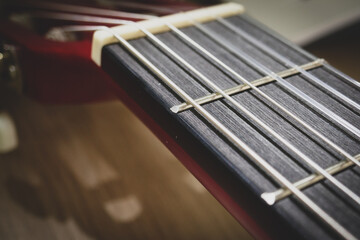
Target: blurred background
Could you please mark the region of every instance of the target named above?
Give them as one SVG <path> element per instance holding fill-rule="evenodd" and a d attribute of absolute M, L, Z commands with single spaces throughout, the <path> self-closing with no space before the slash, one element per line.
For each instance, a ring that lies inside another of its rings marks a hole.
<path fill-rule="evenodd" d="M 121 102 L 117 101 L 70 105 L 57 105 L 41 104 L 6 87 L 0 87 L 0 129 L 11 126 L 11 118 L 16 127 L 16 136 L 13 140 L 14 149 L 0 153 L 0 239 L 253 239 L 233 218 L 155 137 Z M 324 58 L 337 68 L 356 79 L 360 79 L 360 23 L 357 17 L 360 13 L 358 1 L 325 1 L 307 0 L 249 1 L 238 1 L 243 3 L 250 15 L 301 45 L 307 50 L 319 57 Z M 5 139 L 0 137 L 0 143 Z"/>

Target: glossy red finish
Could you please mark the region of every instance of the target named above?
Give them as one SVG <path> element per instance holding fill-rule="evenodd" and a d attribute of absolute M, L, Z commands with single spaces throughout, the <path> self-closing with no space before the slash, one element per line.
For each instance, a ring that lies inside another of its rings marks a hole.
<path fill-rule="evenodd" d="M 78 42 L 57 42 L 45 39 L 17 25 L 7 22 L 0 22 L 0 33 L 5 40 L 14 44 L 19 48 L 18 55 L 24 83 L 24 92 L 31 97 L 42 102 L 51 103 L 80 103 L 92 101 L 98 101 L 111 98 L 112 94 L 107 85 L 105 85 L 103 79 L 108 77 L 102 70 L 93 63 L 90 57 L 91 46 L 91 42 L 86 40 Z"/>
<path fill-rule="evenodd" d="M 72 42 L 59 42 L 50 40 L 9 21 L 0 19 L 0 39 L 15 45 L 19 48 L 18 55 L 24 86 L 24 93 L 32 98 L 44 103 L 81 103 L 107 100 L 113 98 L 113 94 L 110 88 L 105 84 L 103 80 L 109 77 L 90 59 L 91 49 L 91 34 L 86 34 L 84 40 Z M 167 14 L 192 9 L 198 6 L 194 4 L 175 1 L 161 0 L 152 1 L 155 5 L 150 5 L 145 1 L 134 1 L 135 4 L 140 4 L 138 8 L 150 7 L 154 14 L 163 14 L 161 10 L 168 9 Z M 9 10 L 36 12 L 43 9 L 38 7 L 35 1 L 21 1 L 8 8 L 12 10 Z M 45 19 L 39 20 L 35 24 L 41 29 L 51 27 L 53 22 Z M 90 1 L 58 1 L 64 3 L 75 4 L 81 2 L 83 6 L 96 7 L 96 5 Z M 140 19 L 125 19 L 128 20 L 138 21 Z M 61 25 L 61 21 L 55 21 L 55 23 Z M 159 6 L 159 12 L 156 11 L 156 6 Z M 84 24 L 82 23 L 72 23 L 75 24 Z"/>

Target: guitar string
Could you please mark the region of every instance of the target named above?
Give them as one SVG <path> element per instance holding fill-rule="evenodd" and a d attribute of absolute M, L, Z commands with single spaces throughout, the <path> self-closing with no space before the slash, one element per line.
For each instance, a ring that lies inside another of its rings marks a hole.
<path fill-rule="evenodd" d="M 96 17 L 88 15 L 84 15 L 67 13 L 59 13 L 53 12 L 41 11 L 39 12 L 34 13 L 31 15 L 40 18 L 53 19 L 66 21 L 87 22 L 91 23 L 108 24 L 112 25 L 119 24 L 123 24 L 123 21 L 127 21 L 118 19 L 101 17 Z"/>
<path fill-rule="evenodd" d="M 342 154 L 357 165 L 360 166 L 360 164 L 349 154 L 334 144 L 329 140 L 323 136 L 300 119 L 295 116 L 290 112 L 268 96 L 252 84 L 245 79 L 240 76 L 235 72 L 227 66 L 213 56 L 212 57 L 215 61 L 219 63 L 225 68 L 234 74 L 242 81 L 258 92 L 267 99 L 277 106 L 304 126 L 311 130 L 312 132 L 333 147 L 337 151 Z M 118 24 L 124 24 L 123 20 L 105 18 L 101 18 L 81 15 L 81 16 L 76 15 L 72 14 L 62 14 L 48 13 L 44 16 L 60 19 L 66 20 L 81 21 L 89 21 L 102 23 L 107 22 L 105 23 Z M 70 26 L 66 27 L 63 27 L 62 30 L 67 31 L 87 31 L 96 30 L 100 27 L 92 26 Z M 174 25 L 167 24 L 168 27 L 178 34 L 182 35 L 181 34 L 178 29 L 173 26 Z M 184 37 L 184 34 L 181 36 Z"/>
<path fill-rule="evenodd" d="M 348 196 L 355 202 L 360 206 L 360 197 L 339 181 L 334 177 L 327 172 L 320 166 L 288 141 L 248 110 L 243 105 L 238 102 L 232 97 L 226 93 L 212 81 L 195 68 L 188 62 L 176 53 L 163 42 L 147 30 L 138 25 L 137 23 L 132 24 L 145 34 L 152 42 L 160 47 L 168 53 L 206 83 L 213 89 L 221 95 L 235 106 L 242 112 L 249 117 L 259 125 L 265 130 L 285 145 L 289 149 L 298 156 L 309 166 L 317 172 L 322 175 L 340 190 Z"/>
<path fill-rule="evenodd" d="M 215 93 L 210 93 L 196 99 L 197 103 L 204 104 L 215 101 L 219 99 L 224 98 L 220 95 Z M 251 88 L 246 84 L 239 84 L 232 87 L 226 88 L 224 91 L 231 95 L 237 94 L 246 91 Z M 298 67 L 302 68 L 307 71 L 321 67 L 325 61 L 324 59 L 318 59 L 312 62 L 308 62 Z M 251 81 L 251 83 L 256 86 L 262 86 L 268 83 L 277 81 L 270 76 L 264 76 Z M 275 73 L 284 78 L 292 77 L 298 74 L 298 70 L 291 68 Z M 176 112 L 182 112 L 193 107 L 189 104 L 185 102 L 179 104 L 172 107 Z"/>
<path fill-rule="evenodd" d="M 156 16 L 147 14 L 143 14 L 127 12 L 123 11 L 106 9 L 102 9 L 90 7 L 71 5 L 67 4 L 42 1 L 38 1 L 29 3 L 31 2 L 26 3 L 30 6 L 35 7 L 42 9 L 52 10 L 57 11 L 69 12 L 81 14 L 89 14 L 106 16 L 113 17 L 127 18 L 138 19 L 150 19 L 158 17 Z"/>
<path fill-rule="evenodd" d="M 257 159 L 257 163 L 261 165 L 263 170 L 266 169 L 266 172 L 270 173 L 278 182 L 280 179 L 280 182 L 297 196 L 300 201 L 304 204 L 323 220 L 327 223 L 337 232 L 342 236 L 348 239 L 356 239 L 351 234 L 333 219 L 325 212 L 320 208 L 305 195 L 297 189 L 285 178 L 270 165 L 264 160 L 256 156 L 258 155 L 252 155 Z M 239 140 L 234 142 L 242 149 L 247 149 L 252 151 L 249 152 L 255 153 L 250 149 L 234 135 L 224 126 L 220 122 L 216 122 L 221 125 L 215 124 L 217 128 L 220 127 L 220 129 L 223 134 L 228 133 L 224 135 L 231 138 L 228 140 Z M 183 97 L 185 96 L 184 100 L 188 99 L 191 104 L 196 107 L 197 110 L 201 110 L 207 111 L 204 109 L 188 96 L 186 99 L 186 95 L 181 96 Z M 154 65 L 147 61 L 141 61 L 144 63 L 148 62 L 150 64 L 145 64 L 153 70 L 155 69 L 150 67 Z M 215 120 L 210 114 L 205 114 L 207 119 L 211 119 Z M 139 54 L 135 54 L 140 61 L 142 55 L 138 53 Z M 129 24 L 129 21 L 122 22 L 118 24 Z M 114 34 L 109 28 L 105 27 L 103 28 L 106 29 Z M 124 42 L 120 41 L 119 35 L 117 38 L 124 46 Z M 157 74 L 155 74 L 160 77 L 164 74 Z M 268 203 L 271 203 L 271 200 L 268 199 Z M 129 45 L 133 47 L 129 44 L 127 48 L 129 51 Z M 126 46 L 127 41 L 124 39 Z M 143 60 L 147 60 L 144 57 Z M 156 73 L 156 67 L 154 72 Z M 132 51 L 134 55 L 134 51 Z M 133 22 L 130 23 L 133 24 Z M 139 58 L 140 55 L 140 60 Z M 179 91 L 174 91 L 177 92 Z"/>
<path fill-rule="evenodd" d="M 72 25 L 70 26 L 66 26 L 56 27 L 52 29 L 60 29 L 64 32 L 81 32 L 94 31 L 103 29 L 104 26 L 94 25 L 86 25 L 88 26 L 80 25 Z"/>
<path fill-rule="evenodd" d="M 237 57 L 254 67 L 259 71 L 266 75 L 268 75 L 276 79 L 279 84 L 290 91 L 304 101 L 313 106 L 320 111 L 325 114 L 336 122 L 342 127 L 350 133 L 354 135 L 358 138 L 360 138 L 360 131 L 356 127 L 333 112 L 320 103 L 304 93 L 300 90 L 284 80 L 284 79 L 250 56 L 243 51 L 237 48 L 235 49 L 224 43 L 228 43 L 228 41 L 217 34 L 212 32 L 212 31 L 205 28 L 199 24 L 194 25 L 204 33 Z M 211 37 L 215 35 L 215 38 Z"/>
<path fill-rule="evenodd" d="M 296 148 L 289 142 L 283 138 L 254 115 L 242 106 L 231 97 L 213 83 L 203 75 L 195 69 L 188 63 L 169 48 L 158 39 L 152 34 L 145 29 L 141 28 L 135 22 L 123 20 L 116 20 L 116 23 L 119 24 L 133 25 L 138 28 L 146 34 L 152 40 L 174 56 L 197 75 L 219 92 L 222 95 L 232 103 L 260 125 L 268 132 L 274 136 L 289 148 L 302 159 L 311 167 L 320 174 L 322 175 L 357 203 L 360 205 L 360 198 L 354 193 L 344 185 L 329 174 L 315 162 L 309 158 L 304 154 Z M 81 16 L 80 19 L 87 19 L 88 16 Z"/>
<path fill-rule="evenodd" d="M 300 190 L 308 187 L 324 179 L 323 178 L 322 176 L 317 174 L 312 174 L 295 182 L 293 182 L 294 185 L 300 189 Z M 327 168 L 326 171 L 333 175 L 338 173 L 346 169 L 349 169 L 354 164 L 350 161 L 343 160 Z M 265 192 L 261 194 L 264 195 L 274 195 L 270 197 L 273 197 L 278 201 L 292 194 L 291 192 L 290 192 L 286 189 L 280 188 L 280 189 L 270 192 Z M 360 154 L 356 154 L 358 155 L 354 156 L 356 159 L 360 160 Z"/>
<path fill-rule="evenodd" d="M 164 23 L 171 30 L 187 42 L 199 50 L 204 54 L 210 58 L 215 62 L 231 73 L 237 78 L 247 85 L 277 107 L 289 116 L 295 120 L 322 140 L 338 152 L 351 161 L 356 165 L 360 167 L 360 163 L 350 154 L 348 153 L 339 146 L 334 143 L 322 134 L 316 130 L 282 105 L 278 102 L 266 94 L 253 84 L 247 80 L 234 70 L 212 54 L 198 43 L 192 39 L 182 31 L 177 28 L 173 25 L 168 23 Z M 172 109 L 175 111 L 176 113 L 176 109 Z"/>
<path fill-rule="evenodd" d="M 244 14 L 241 18 L 241 19 L 247 23 L 255 27 L 261 25 L 261 29 L 262 33 L 266 34 L 273 37 L 274 38 L 283 44 L 291 49 L 292 49 L 301 54 L 307 58 L 311 60 L 315 60 L 317 58 L 316 57 L 303 49 L 292 43 L 288 40 L 274 31 L 268 28 L 259 22 L 245 15 Z M 350 77 L 336 69 L 330 65 L 326 63 L 325 68 L 326 68 L 340 77 L 343 81 L 348 83 L 349 84 L 350 84 L 358 89 L 360 89 L 360 82 Z M 240 18 L 240 16 L 236 17 Z"/>
<path fill-rule="evenodd" d="M 302 192 L 298 189 L 278 171 L 242 141 L 224 125 L 200 105 L 169 78 L 127 41 L 111 29 L 106 27 L 104 29 L 113 35 L 119 42 L 125 48 L 159 78 L 185 101 L 191 103 L 198 112 L 213 126 L 241 150 L 259 166 L 264 171 L 270 175 L 276 181 L 291 191 L 298 200 L 303 204 L 331 228 L 343 238 L 351 240 L 356 240 L 356 238 L 346 229 L 334 219 Z M 274 203 L 275 199 L 264 199 L 270 205 Z"/>
<path fill-rule="evenodd" d="M 314 82 L 334 95 L 340 100 L 347 103 L 358 110 L 360 110 L 360 105 L 324 82 L 314 75 L 298 67 L 299 66 L 287 58 L 270 48 L 260 41 L 253 37 L 242 29 L 238 28 L 233 24 L 223 18 L 219 17 L 215 17 L 217 21 L 225 27 L 229 29 L 240 36 L 244 39 L 251 44 L 256 46 L 260 49 L 268 54 L 273 58 L 278 60 L 288 67 L 295 68 L 308 79 Z"/>
<path fill-rule="evenodd" d="M 286 113 L 311 131 L 316 135 L 333 147 L 335 150 L 342 154 L 357 165 L 360 166 L 360 163 L 353 158 L 353 156 L 347 153 L 343 150 L 334 144 L 329 140 L 323 136 L 300 119 L 279 104 L 257 88 L 245 79 L 240 76 L 235 72 L 227 66 L 226 66 L 220 61 L 212 56 L 213 59 L 235 75 L 241 80 L 255 90 L 260 94 L 277 106 Z M 56 18 L 79 21 L 79 20 L 84 21 L 90 21 L 103 23 L 122 24 L 123 22 L 122 20 L 114 19 L 101 18 L 86 16 L 82 16 L 84 15 L 79 16 L 72 14 L 55 14 L 51 13 L 51 17 Z M 83 31 L 92 30 L 91 26 L 86 27 L 68 27 L 64 30 L 78 31 L 82 30 Z M 176 32 L 176 33 L 181 35 L 178 29 L 173 26 L 174 25 L 167 24 L 168 27 Z M 184 34 L 181 36 L 184 37 Z M 186 40 L 186 35 L 185 38 Z M 190 41 L 191 43 L 191 38 Z"/>
<path fill-rule="evenodd" d="M 139 19 L 150 19 L 158 17 L 154 15 L 145 14 L 141 14 L 129 12 L 114 10 L 93 8 L 89 7 L 70 5 L 66 4 L 52 3 L 41 1 L 42 2 L 31 3 L 30 6 L 34 6 L 51 10 L 59 10 L 58 6 L 62 5 L 61 6 L 62 11 L 67 11 L 85 14 L 92 14 L 98 15 L 100 14 L 105 16 L 120 17 L 131 17 Z M 292 44 L 287 40 L 277 34 L 269 29 L 263 28 L 262 30 L 266 33 L 276 37 L 279 41 L 310 59 L 315 59 L 315 57 L 310 54 L 302 49 Z M 326 64 L 326 67 L 342 78 L 346 80 L 353 85 L 360 88 L 360 82 L 356 81 L 348 76 L 339 71 L 328 64 Z M 260 23 L 254 23 L 254 20 L 250 19 L 245 16 L 247 22 L 254 25 Z"/>
<path fill-rule="evenodd" d="M 63 4 L 57 4 L 45 2 L 38 2 L 38 4 L 35 3 L 35 6 L 52 10 L 58 10 L 59 5 L 61 5 L 63 11 L 70 11 L 80 13 L 90 14 L 92 13 L 97 14 L 101 14 L 105 16 L 121 17 L 124 16 L 136 18 L 141 19 L 151 19 L 157 16 L 145 14 L 141 14 L 121 11 L 116 10 L 100 9 L 88 7 L 78 6 Z M 291 48 L 299 52 L 305 56 L 311 59 L 315 59 L 316 58 L 302 49 L 292 44 L 287 40 L 283 38 L 277 34 L 273 32 L 269 32 L 269 29 L 264 28 L 263 30 L 265 33 L 267 32 L 278 39 L 281 42 Z M 360 88 L 360 83 L 340 72 L 338 70 L 327 64 L 326 63 L 326 68 L 333 72 L 353 85 Z M 252 19 L 246 18 L 249 24 L 255 24 Z"/>
<path fill-rule="evenodd" d="M 149 11 L 155 11 L 155 12 L 168 15 L 175 12 L 186 11 L 193 9 L 194 9 L 194 6 L 184 6 L 177 4 L 171 4 L 167 3 L 163 5 L 155 5 L 151 3 L 141 3 L 126 1 L 117 1 L 101 0 L 102 3 L 105 3 L 111 6 L 121 7 L 125 7 L 127 9 L 133 9 L 140 10 L 138 9 Z"/>

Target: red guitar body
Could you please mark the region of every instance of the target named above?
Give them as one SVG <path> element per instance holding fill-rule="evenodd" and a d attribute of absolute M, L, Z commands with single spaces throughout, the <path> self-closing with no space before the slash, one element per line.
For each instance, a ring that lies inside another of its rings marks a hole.
<path fill-rule="evenodd" d="M 14 24 L 1 22 L 0 25 L 0 32 L 6 36 L 6 40 L 16 45 L 23 82 L 23 90 L 26 95 L 39 101 L 45 103 L 79 103 L 104 100 L 110 97 L 111 93 L 103 80 L 109 77 L 91 61 L 90 54 L 91 42 L 87 40 L 79 42 L 68 42 L 62 43 L 45 39 Z"/>
<path fill-rule="evenodd" d="M 23 92 L 32 98 L 44 103 L 80 103 L 100 101 L 109 99 L 115 96 L 104 82 L 110 81 L 108 76 L 98 67 L 93 62 L 90 57 L 92 34 L 83 34 L 80 41 L 64 42 L 60 42 L 47 39 L 37 33 L 43 32 L 53 26 L 76 25 L 85 24 L 80 22 L 54 21 L 49 24 L 47 19 L 43 19 L 37 20 L 36 25 L 40 29 L 30 30 L 12 22 L 7 19 L 0 20 L 0 40 L 4 40 L 16 46 L 23 83 Z M 159 0 L 151 2 L 155 5 L 151 9 L 158 5 L 169 9 L 168 14 L 183 10 L 186 10 L 197 7 L 193 4 L 179 3 Z M 15 6 L 11 5 L 8 12 L 5 7 L 5 16 L 12 12 L 38 12 L 39 8 L 30 4 L 26 7 L 22 7 L 23 3 L 19 2 Z M 85 0 L 86 6 L 97 8 L 101 7 Z M 131 19 L 127 18 L 126 20 L 138 21 L 142 19 Z M 156 15 L 162 14 L 157 12 L 151 12 Z"/>

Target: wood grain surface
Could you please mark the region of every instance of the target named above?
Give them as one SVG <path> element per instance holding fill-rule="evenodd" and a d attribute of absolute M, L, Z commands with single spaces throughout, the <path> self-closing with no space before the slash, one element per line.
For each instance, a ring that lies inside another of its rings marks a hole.
<path fill-rule="evenodd" d="M 130 111 L 119 102 L 112 102 L 75 106 L 58 106 L 42 105 L 24 97 L 7 92 L 1 94 L 1 101 L 14 119 L 18 129 L 20 144 L 16 151 L 0 156 L 0 239 L 236 239 L 252 239 L 246 232 L 226 211 Z"/>

